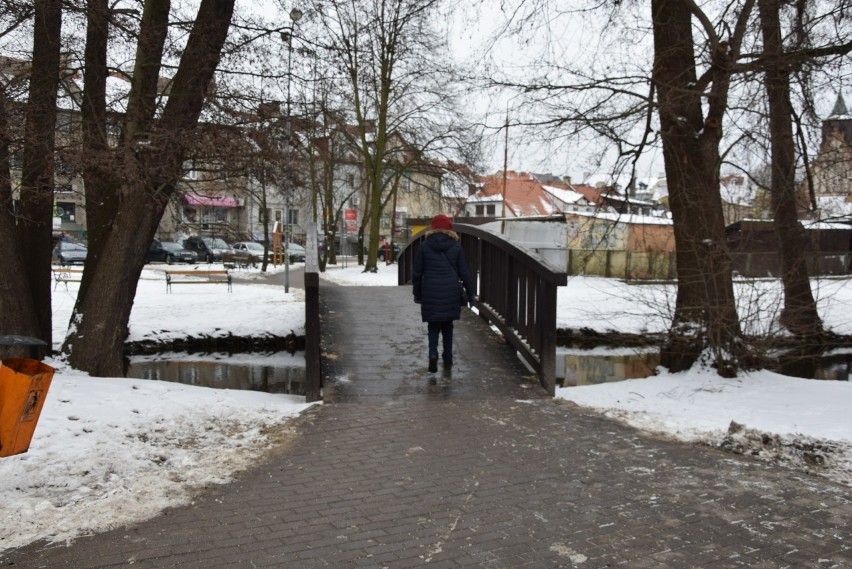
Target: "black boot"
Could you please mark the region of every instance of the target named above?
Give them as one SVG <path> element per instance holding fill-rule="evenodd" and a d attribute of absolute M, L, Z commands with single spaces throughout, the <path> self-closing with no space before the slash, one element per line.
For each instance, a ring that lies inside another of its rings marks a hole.
<path fill-rule="evenodd" d="M 428 371 L 431 372 L 436 372 L 437 370 L 437 361 L 438 361 L 436 357 L 431 357 L 429 358 Z"/>

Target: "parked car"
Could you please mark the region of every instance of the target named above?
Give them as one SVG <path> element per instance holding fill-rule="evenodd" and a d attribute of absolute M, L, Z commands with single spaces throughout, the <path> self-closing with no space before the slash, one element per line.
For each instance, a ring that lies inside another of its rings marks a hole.
<path fill-rule="evenodd" d="M 254 265 L 262 262 L 264 255 L 264 246 L 260 243 L 248 241 L 233 243 L 232 250 L 228 256 L 224 257 L 224 260 L 246 265 Z M 272 255 L 270 250 L 269 255 Z"/>
<path fill-rule="evenodd" d="M 294 262 L 305 262 L 306 251 L 302 246 L 295 243 L 289 243 L 287 249 L 291 263 Z"/>
<path fill-rule="evenodd" d="M 195 252 L 199 260 L 208 262 L 219 261 L 223 261 L 223 255 L 230 252 L 231 248 L 222 238 L 192 236 L 183 241 L 184 248 Z"/>
<path fill-rule="evenodd" d="M 179 263 L 196 263 L 198 259 L 197 254 L 193 251 L 183 248 L 180 244 L 175 242 L 161 241 L 154 239 L 148 251 L 146 259 L 147 262 L 164 262 L 168 264 Z"/>
<path fill-rule="evenodd" d="M 382 261 L 386 261 L 386 252 L 389 248 L 388 245 L 383 243 L 378 250 L 378 259 Z M 397 242 L 393 242 L 393 260 L 397 259 L 401 250 L 400 246 Z"/>
<path fill-rule="evenodd" d="M 52 253 L 52 261 L 61 265 L 78 264 L 84 264 L 87 256 L 87 248 L 82 244 L 70 241 L 60 240 L 55 246 Z"/>

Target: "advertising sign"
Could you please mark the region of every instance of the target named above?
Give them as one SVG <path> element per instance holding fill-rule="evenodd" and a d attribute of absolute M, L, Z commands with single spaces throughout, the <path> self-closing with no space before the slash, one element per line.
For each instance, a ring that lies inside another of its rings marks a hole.
<path fill-rule="evenodd" d="M 357 210 L 353 209 L 344 209 L 344 215 L 345 227 L 346 233 L 357 233 L 358 229 L 357 224 Z"/>

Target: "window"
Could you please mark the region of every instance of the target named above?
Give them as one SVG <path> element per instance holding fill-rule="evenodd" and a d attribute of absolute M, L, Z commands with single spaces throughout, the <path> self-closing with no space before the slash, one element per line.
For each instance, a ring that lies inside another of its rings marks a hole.
<path fill-rule="evenodd" d="M 183 178 L 190 180 L 198 180 L 198 174 L 194 167 L 192 161 L 186 161 L 182 164 L 183 174 Z"/>
<path fill-rule="evenodd" d="M 75 221 L 75 212 L 76 204 L 72 202 L 56 202 L 54 215 L 59 218 L 64 222 L 71 222 Z"/>
<path fill-rule="evenodd" d="M 491 217 L 495 216 L 495 206 L 494 204 L 490 204 L 486 206 L 486 215 Z"/>
<path fill-rule="evenodd" d="M 262 223 L 268 220 L 269 218 L 270 209 L 268 208 L 259 208 L 258 213 L 258 222 Z"/>
<path fill-rule="evenodd" d="M 355 177 L 354 173 L 349 173 L 347 176 L 347 182 L 350 187 L 353 188 L 355 187 Z"/>
<path fill-rule="evenodd" d="M 276 210 L 275 213 L 275 221 L 277 222 L 281 222 L 283 218 L 283 214 L 281 210 Z"/>
<path fill-rule="evenodd" d="M 475 214 L 478 216 L 483 216 L 484 214 L 484 205 L 479 204 L 475 206 Z"/>
<path fill-rule="evenodd" d="M 298 225 L 299 221 L 298 220 L 299 218 L 298 213 L 299 213 L 298 209 L 290 208 L 288 211 L 288 222 L 287 220 L 288 225 Z"/>

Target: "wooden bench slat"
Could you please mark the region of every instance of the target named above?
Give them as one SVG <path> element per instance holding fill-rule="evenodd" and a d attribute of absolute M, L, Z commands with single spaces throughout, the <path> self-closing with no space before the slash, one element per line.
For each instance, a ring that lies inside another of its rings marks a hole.
<path fill-rule="evenodd" d="M 174 284 L 227 284 L 228 288 L 228 292 L 232 292 L 232 277 L 229 271 L 225 270 L 195 270 L 191 271 L 183 270 L 166 270 L 165 273 L 167 288 L 167 292 L 171 292 L 171 286 Z M 178 277 L 176 281 L 174 277 Z M 187 280 L 182 279 L 187 278 Z"/>

